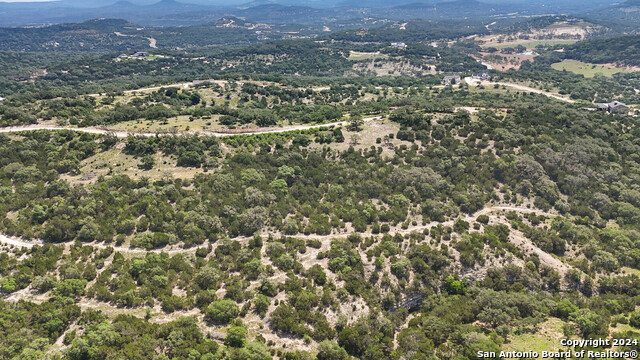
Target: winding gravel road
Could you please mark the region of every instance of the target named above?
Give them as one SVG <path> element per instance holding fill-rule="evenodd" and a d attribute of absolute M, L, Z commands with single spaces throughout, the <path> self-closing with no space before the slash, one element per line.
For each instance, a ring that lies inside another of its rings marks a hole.
<path fill-rule="evenodd" d="M 575 101 L 571 99 L 563 97 L 557 94 L 546 92 L 542 90 L 518 84 L 503 82 L 481 81 L 467 76 L 464 80 L 468 85 L 473 86 L 481 85 L 486 86 L 493 86 L 495 85 L 509 87 L 519 90 L 523 91 L 530 92 L 542 95 L 561 101 L 569 103 L 575 103 Z"/>
<path fill-rule="evenodd" d="M 221 137 L 225 137 L 243 135 L 253 135 L 269 133 L 280 133 L 326 127 L 347 125 L 349 121 L 340 121 L 331 123 L 312 125 L 296 125 L 277 128 L 278 127 L 256 129 L 255 131 L 241 132 L 236 133 L 218 132 L 214 130 L 194 130 L 178 132 L 174 133 L 170 132 L 135 132 L 117 129 L 88 127 L 83 128 L 64 126 L 33 124 L 35 125 L 13 126 L 0 128 L 0 133 L 12 133 L 28 131 L 47 130 L 68 130 L 86 133 L 97 134 L 112 134 L 119 138 L 125 138 L 132 135 L 144 137 L 164 136 L 201 135 Z M 365 122 L 382 119 L 381 115 L 362 119 Z"/>

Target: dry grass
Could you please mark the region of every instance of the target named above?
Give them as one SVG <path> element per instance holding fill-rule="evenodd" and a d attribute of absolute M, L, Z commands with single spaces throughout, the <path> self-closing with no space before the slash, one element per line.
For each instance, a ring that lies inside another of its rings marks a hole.
<path fill-rule="evenodd" d="M 158 131 L 161 132 L 169 131 L 206 130 L 226 129 L 226 126 L 219 124 L 218 119 L 221 117 L 218 115 L 214 115 L 209 118 L 196 118 L 192 119 L 187 115 L 182 115 L 163 121 L 137 120 L 118 123 L 109 127 L 111 128 L 121 130 L 152 132 Z"/>
<path fill-rule="evenodd" d="M 93 183 L 101 176 L 107 176 L 123 174 L 133 178 L 146 177 L 153 181 L 164 177 L 183 178 L 181 179 L 192 178 L 197 174 L 205 172 L 203 168 L 188 168 L 176 166 L 176 158 L 165 156 L 159 152 L 154 155 L 155 165 L 151 170 L 143 170 L 138 167 L 141 163 L 141 159 L 124 153 L 124 143 L 120 143 L 106 151 L 100 152 L 80 162 L 80 172 L 76 175 L 64 174 L 63 178 L 71 183 L 76 185 Z M 409 142 L 393 139 L 389 142 L 391 146 L 387 146 L 383 143 L 376 144 L 377 138 L 383 139 L 385 135 L 396 134 L 400 128 L 399 124 L 386 120 L 378 120 L 365 123 L 361 132 L 352 132 L 343 127 L 345 142 L 341 143 L 335 143 L 328 145 L 333 149 L 343 151 L 352 146 L 357 150 L 368 150 L 371 146 L 382 147 L 384 156 L 393 156 L 394 152 L 393 148 L 402 145 L 412 146 Z M 313 142 L 310 148 L 321 149 L 324 145 Z M 353 143 L 351 138 L 355 135 L 358 139 L 357 144 Z M 145 129 L 150 132 L 158 129 Z"/>
<path fill-rule="evenodd" d="M 509 342 L 503 345 L 503 351 L 536 351 L 540 352 L 545 351 L 558 351 L 566 349 L 560 345 L 560 339 L 564 338 L 562 327 L 565 321 L 551 317 L 546 321 L 538 325 L 538 331 L 532 334 L 528 333 L 517 335 L 510 335 L 508 338 Z"/>
<path fill-rule="evenodd" d="M 356 132 L 350 131 L 343 127 L 342 130 L 345 140 L 343 143 L 333 143 L 328 146 L 335 150 L 344 151 L 353 146 L 355 150 L 369 150 L 371 146 L 382 147 L 383 149 L 382 156 L 394 156 L 394 151 L 392 147 L 384 146 L 384 143 L 376 144 L 377 138 L 383 139 L 385 135 L 393 134 L 394 138 L 400 128 L 399 124 L 384 119 L 371 121 L 364 124 L 362 131 Z M 391 139 L 389 143 L 395 147 L 405 144 L 410 147 L 412 143 L 395 139 Z M 326 145 L 314 143 L 310 147 L 320 149 Z M 354 134 L 358 138 L 355 144 L 351 141 Z"/>
<path fill-rule="evenodd" d="M 437 72 L 435 66 L 432 66 L 428 69 L 424 69 L 414 66 L 407 62 L 388 61 L 376 62 L 372 61 L 370 62 L 353 64 L 353 70 L 359 72 L 374 72 L 378 76 L 387 76 L 396 75 L 415 76 L 419 73 L 425 73 L 436 74 Z"/>
<path fill-rule="evenodd" d="M 539 46 L 543 46 L 548 47 L 556 45 L 564 45 L 573 44 L 579 40 L 567 40 L 558 39 L 554 40 L 535 40 L 531 41 L 527 40 L 520 40 L 512 42 L 493 45 L 491 46 L 500 49 L 521 45 L 529 49 L 534 49 Z M 485 43 L 484 47 L 488 47 Z"/>
<path fill-rule="evenodd" d="M 529 55 L 507 54 L 497 53 L 493 54 L 485 52 L 481 53 L 482 57 L 476 59 L 486 65 L 490 65 L 494 69 L 500 71 L 506 71 L 512 69 L 518 70 L 521 66 L 523 62 L 528 61 L 532 62 L 537 55 Z M 492 55 L 498 56 L 501 58 L 500 60 L 491 58 Z"/>
<path fill-rule="evenodd" d="M 494 47 L 498 48 L 513 47 L 520 45 L 530 48 L 540 45 L 547 45 L 566 44 L 582 40 L 586 38 L 595 31 L 597 26 L 584 22 L 573 24 L 569 24 L 566 22 L 558 22 L 545 28 L 522 32 L 510 35 L 498 34 L 482 36 L 475 39 L 480 42 L 482 47 Z"/>
<path fill-rule="evenodd" d="M 587 63 L 575 60 L 566 60 L 551 65 L 552 68 L 561 71 L 565 70 L 577 74 L 585 76 L 587 78 L 592 78 L 597 74 L 603 75 L 607 77 L 610 77 L 618 73 L 627 73 L 640 70 L 638 69 L 619 67 L 609 64 L 597 64 Z"/>
<path fill-rule="evenodd" d="M 124 154 L 122 150 L 115 147 L 107 151 L 101 152 L 82 161 L 80 165 L 80 173 L 77 175 L 64 174 L 62 177 L 73 184 L 86 184 L 94 182 L 100 176 L 124 174 L 132 178 L 137 178 L 146 177 L 153 181 L 164 177 L 183 178 L 192 178 L 197 174 L 205 171 L 200 168 L 193 168 L 177 167 L 175 159 L 163 156 L 160 152 L 154 155 L 156 163 L 152 169 L 147 171 L 139 169 L 140 160 L 130 155 Z"/>
<path fill-rule="evenodd" d="M 377 59 L 385 59 L 389 56 L 385 54 L 381 54 L 380 52 L 366 52 L 350 51 L 350 53 L 348 59 L 354 61 L 370 60 Z"/>

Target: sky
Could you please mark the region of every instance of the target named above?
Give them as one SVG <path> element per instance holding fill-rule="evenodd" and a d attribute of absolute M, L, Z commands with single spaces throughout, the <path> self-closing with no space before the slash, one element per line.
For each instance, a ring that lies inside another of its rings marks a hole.
<path fill-rule="evenodd" d="M 11 3 L 55 2 L 60 1 L 67 4 L 80 5 L 87 5 L 89 2 L 93 5 L 102 3 L 105 5 L 112 4 L 118 0 L 94 0 L 86 2 L 81 0 L 0 0 L 0 3 Z M 178 1 L 188 3 L 192 3 L 207 4 L 205 3 L 218 4 L 223 3 L 232 4 L 245 3 L 253 0 L 176 0 Z M 481 2 L 494 3 L 511 3 L 509 2 L 518 3 L 523 2 L 523 0 L 480 0 Z M 608 3 L 615 2 L 615 0 L 582 0 L 586 3 Z M 134 3 L 153 3 L 161 0 L 133 0 Z M 415 0 L 415 2 L 431 2 L 434 0 Z M 565 2 L 581 2 L 578 0 L 565 0 Z M 391 4 L 396 2 L 395 0 L 387 0 Z M 301 0 L 298 3 L 304 3 L 309 1 Z M 362 0 L 363 5 L 367 3 L 367 0 Z M 450 0 L 436 0 L 439 1 L 452 1 Z M 408 1 L 402 1 L 405 3 Z"/>

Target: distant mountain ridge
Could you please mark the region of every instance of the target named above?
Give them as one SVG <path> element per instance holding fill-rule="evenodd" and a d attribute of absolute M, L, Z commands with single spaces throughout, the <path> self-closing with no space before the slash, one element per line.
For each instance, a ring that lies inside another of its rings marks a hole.
<path fill-rule="evenodd" d="M 627 0 L 627 1 L 614 5 L 595 10 L 585 12 L 581 14 L 587 17 L 600 21 L 601 23 L 620 31 L 627 33 L 640 33 L 640 0 Z"/>
<path fill-rule="evenodd" d="M 0 26 L 22 26 L 84 21 L 94 18 L 122 18 L 141 25 L 155 25 L 166 26 L 199 24 L 209 22 L 224 16 L 243 17 L 255 22 L 316 24 L 368 17 L 380 19 L 403 20 L 418 18 L 428 19 L 457 18 L 475 18 L 509 14 L 532 15 L 549 13 L 553 6 L 573 3 L 577 0 L 559 0 L 548 6 L 544 0 L 535 0 L 516 2 L 508 2 L 504 0 L 458 0 L 448 1 L 426 0 L 398 0 L 391 3 L 387 0 L 370 0 L 363 4 L 361 0 L 255 0 L 244 3 L 240 0 L 236 4 L 223 6 L 219 1 L 205 4 L 203 0 L 162 0 L 154 2 L 150 0 L 120 0 L 107 4 L 93 0 L 62 0 L 58 2 L 36 3 L 0 3 Z M 637 4 L 640 0 L 628 0 L 629 4 Z M 591 0 L 599 2 L 607 0 Z"/>
<path fill-rule="evenodd" d="M 268 25 L 251 23 L 237 18 L 226 17 L 199 25 L 173 27 L 145 27 L 120 19 L 96 19 L 80 23 L 60 24 L 36 27 L 0 27 L 0 49 L 12 51 L 28 51 L 59 52 L 72 51 L 80 53 L 104 54 L 109 52 L 130 53 L 141 51 L 157 51 L 153 48 L 168 49 L 230 45 L 249 44 L 271 39 L 281 39 L 286 35 L 272 28 Z M 261 29 L 267 36 L 256 33 L 256 29 Z M 152 46 L 151 37 L 155 40 Z M 299 26 L 295 30 L 300 31 Z"/>
<path fill-rule="evenodd" d="M 640 6 L 640 0 L 628 0 L 626 1 L 619 6 L 621 7 L 638 6 Z"/>

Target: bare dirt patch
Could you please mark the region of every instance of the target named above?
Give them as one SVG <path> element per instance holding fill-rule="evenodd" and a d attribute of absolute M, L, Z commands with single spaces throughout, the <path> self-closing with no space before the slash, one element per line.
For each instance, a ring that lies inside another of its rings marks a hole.
<path fill-rule="evenodd" d="M 529 31 L 525 31 L 507 35 L 503 34 L 493 34 L 475 38 L 484 47 L 513 47 L 530 43 L 528 46 L 535 47 L 537 42 L 552 44 L 555 42 L 560 43 L 565 43 L 578 41 L 587 38 L 598 31 L 599 28 L 590 24 L 570 24 L 566 22 L 560 22 L 542 29 L 533 29 Z"/>
<path fill-rule="evenodd" d="M 382 61 L 373 61 L 362 63 L 357 63 L 353 65 L 353 72 L 361 73 L 364 72 L 372 72 L 376 74 L 376 76 L 389 76 L 393 75 L 398 76 L 416 76 L 419 74 L 436 74 L 437 72 L 435 66 L 421 67 L 416 66 L 404 61 L 400 62 L 390 61 Z M 344 75 L 355 75 L 350 72 Z"/>
<path fill-rule="evenodd" d="M 520 68 L 525 61 L 533 61 L 537 55 L 536 53 L 528 54 L 510 54 L 498 53 L 480 52 L 481 57 L 476 56 L 472 56 L 477 60 L 485 65 L 490 65 L 491 68 L 500 71 L 505 71 L 513 69 L 516 70 L 520 69 Z"/>
<path fill-rule="evenodd" d="M 346 151 L 351 145 L 356 150 L 368 150 L 372 146 L 379 146 L 383 148 L 382 154 L 388 156 L 393 156 L 394 152 L 394 148 L 403 144 L 410 146 L 411 143 L 395 139 L 395 136 L 400 128 L 400 125 L 389 120 L 383 119 L 368 122 L 363 125 L 362 131 L 350 131 L 344 126 L 342 130 L 345 140 L 343 143 L 333 143 L 329 145 L 333 150 Z M 385 137 L 391 134 L 394 135 L 394 139 L 390 139 L 386 142 L 382 141 Z M 324 146 L 321 144 L 314 144 L 310 147 L 320 149 Z M 381 138 L 381 142 L 377 143 L 377 138 Z"/>

